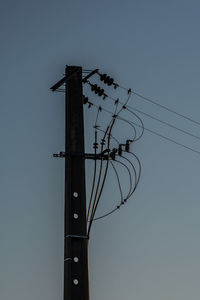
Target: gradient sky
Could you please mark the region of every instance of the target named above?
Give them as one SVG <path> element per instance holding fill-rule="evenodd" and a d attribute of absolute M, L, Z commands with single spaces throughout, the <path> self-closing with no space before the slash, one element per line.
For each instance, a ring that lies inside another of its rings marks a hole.
<path fill-rule="evenodd" d="M 63 74 L 65 65 L 80 65 L 86 68 L 98 68 L 112 75 L 120 84 L 131 88 L 169 107 L 200 121 L 200 62 L 199 58 L 200 48 L 199 30 L 200 26 L 200 2 L 193 0 L 178 0 L 160 1 L 156 0 L 124 1 L 60 1 L 24 1 L 2 0 L 0 6 L 0 29 L 1 40 L 0 73 L 1 87 L 0 91 L 1 173 L 0 228 L 0 300 L 62 300 L 64 173 L 64 161 L 51 158 L 53 153 L 64 149 L 64 100 L 62 94 L 52 94 L 49 89 Z M 194 153 L 145 132 L 143 138 L 134 145 L 133 151 L 139 156 L 142 163 L 142 178 L 133 199 L 117 213 L 108 218 L 95 223 L 92 233 L 90 251 L 90 270 L 91 300 L 109 299 L 144 300 L 199 300 L 200 294 L 200 217 L 199 184 L 200 156 Z M 199 127 L 135 98 L 135 106 L 153 115 L 198 135 Z M 200 145 L 198 141 L 176 132 L 143 117 L 145 125 L 200 151 Z M 112 198 L 112 191 L 107 185 L 102 201 Z M 90 113 L 87 117 L 86 132 L 87 138 L 90 133 Z"/>

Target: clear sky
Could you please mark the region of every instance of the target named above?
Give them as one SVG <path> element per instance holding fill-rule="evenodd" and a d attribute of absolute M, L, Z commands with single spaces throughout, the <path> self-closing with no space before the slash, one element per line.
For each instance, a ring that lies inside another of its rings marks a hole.
<path fill-rule="evenodd" d="M 51 158 L 53 153 L 64 149 L 64 99 L 62 94 L 52 94 L 48 88 L 63 76 L 65 65 L 80 65 L 87 69 L 98 68 L 112 75 L 119 83 L 156 100 L 160 103 L 200 121 L 200 62 L 199 58 L 200 48 L 199 32 L 200 24 L 200 2 L 193 0 L 178 0 L 160 1 L 156 0 L 124 1 L 66 1 L 45 1 L 2 0 L 0 6 L 0 34 L 1 38 L 0 75 L 1 84 L 0 95 L 1 168 L 0 233 L 0 300 L 62 300 L 64 173 L 64 161 Z M 143 138 L 135 144 L 133 150 L 139 157 L 142 163 L 142 177 L 138 188 L 132 200 L 118 212 L 109 218 L 96 222 L 92 230 L 90 252 L 90 268 L 91 300 L 109 299 L 144 300 L 200 300 L 200 242 L 199 233 L 200 223 L 199 178 L 200 156 L 190 151 L 145 132 Z M 132 101 L 138 108 L 195 134 L 199 135 L 199 127 L 172 115 L 135 97 Z M 146 126 L 200 151 L 200 142 L 143 117 Z M 91 114 L 86 110 L 86 132 L 87 138 L 91 133 Z M 112 178 L 111 185 L 106 187 L 102 202 L 112 198 Z M 116 134 L 120 139 L 120 129 Z"/>

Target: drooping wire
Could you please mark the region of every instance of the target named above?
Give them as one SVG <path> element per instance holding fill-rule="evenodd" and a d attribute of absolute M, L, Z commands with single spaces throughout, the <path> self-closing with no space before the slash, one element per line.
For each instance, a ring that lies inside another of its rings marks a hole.
<path fill-rule="evenodd" d="M 128 198 L 130 198 L 134 192 L 137 187 L 138 184 L 141 176 L 141 164 L 139 159 L 133 152 L 129 151 L 130 152 L 126 152 L 126 153 L 131 155 L 135 157 L 134 158 L 137 160 L 139 167 L 139 173 L 138 177 L 136 174 L 136 170 L 134 166 L 131 162 L 130 160 L 123 156 L 120 156 L 123 158 L 128 161 L 131 165 L 134 171 L 135 177 L 136 179 L 135 186 L 132 191 L 130 189 L 130 192 L 126 198 L 128 201 Z M 123 165 L 124 165 L 123 163 L 115 159 L 114 161 L 116 161 L 122 164 Z M 119 141 L 116 140 L 118 144 L 120 144 Z M 101 131 L 105 133 L 104 129 L 103 131 L 102 129 Z M 131 186 L 133 185 L 131 184 L 130 184 Z M 112 137 L 113 139 L 113 136 Z M 95 219 L 96 221 L 96 218 Z"/>
<path fill-rule="evenodd" d="M 129 196 L 129 198 L 127 200 L 132 196 L 136 189 L 139 183 L 141 176 L 141 163 L 138 157 L 132 152 L 130 151 L 126 153 L 130 154 L 135 157 L 138 163 L 139 167 L 139 172 L 138 173 L 140 174 L 138 174 L 136 183 L 134 188 Z"/>
<path fill-rule="evenodd" d="M 89 223 L 88 230 L 88 235 L 89 235 L 96 211 L 97 207 L 99 203 L 100 198 L 104 187 L 105 181 L 107 174 L 109 162 L 109 152 L 108 153 L 108 157 L 106 167 L 99 194 L 97 196 L 100 180 L 98 180 L 97 188 L 96 190 L 95 197 Z M 109 130 L 109 134 L 107 131 L 108 139 L 108 148 L 107 146 L 108 151 L 109 151 L 110 139 L 112 136 L 112 134 L 111 134 L 113 126 L 117 118 L 121 112 L 125 107 L 125 106 L 128 102 L 130 98 L 130 90 L 128 93 L 128 98 L 120 110 L 117 113 L 117 107 L 119 103 L 119 101 L 117 100 L 115 100 L 115 106 L 116 104 L 114 115 L 112 115 L 111 125 Z M 136 133 L 135 126 L 134 126 L 130 123 L 131 125 L 134 129 L 134 139 L 129 141 L 133 142 L 136 138 L 135 139 Z M 135 181 L 137 181 L 137 178 L 136 171 L 133 165 L 132 165 L 135 175 Z M 95 128 L 99 127 L 96 125 L 97 123 L 98 115 L 99 111 L 99 107 L 98 109 L 97 118 L 96 117 L 95 127 Z M 128 196 L 125 198 L 128 198 L 131 193 L 132 195 L 132 185 L 131 187 Z M 141 120 L 135 113 L 131 112 L 134 115 L 140 120 Z M 119 118 L 119 120 L 124 120 L 123 118 Z M 143 125 L 142 121 L 141 124 Z M 124 204 L 124 202 L 121 203 Z"/>
<path fill-rule="evenodd" d="M 112 139 L 116 141 L 117 144 L 120 144 L 119 140 L 114 136 L 111 134 L 110 134 Z M 105 130 L 98 128 L 96 128 L 97 130 L 102 132 L 105 133 Z"/>
<path fill-rule="evenodd" d="M 105 172 L 104 178 L 101 189 L 99 194 L 98 199 L 94 205 L 93 206 L 93 214 L 92 212 L 93 217 L 90 218 L 90 224 L 88 230 L 88 234 L 89 234 L 91 227 L 93 221 L 96 220 L 97 220 L 97 218 L 94 218 L 95 213 L 97 208 L 100 197 L 104 186 L 106 175 L 106 173 Z M 131 195 L 132 195 L 137 185 L 136 184 L 135 182 L 135 186 L 133 190 L 131 192 L 132 186 L 132 182 L 130 185 L 130 190 L 126 198 L 125 197 L 125 202 L 130 196 Z M 133 165 L 130 161 L 131 160 L 129 160 L 125 158 L 125 159 L 130 162 L 132 166 L 135 174 L 135 179 L 137 182 L 138 185 L 137 174 L 136 176 L 136 171 Z M 110 136 L 111 134 L 112 128 L 114 124 L 114 121 L 113 124 L 111 125 L 110 132 Z M 112 116 L 116 119 L 117 116 L 116 115 Z M 124 201 L 120 203 L 120 205 L 124 204 Z M 98 219 L 103 217 L 103 216 L 99 217 L 98 218 Z M 110 137 L 108 133 L 109 139 L 110 141 Z M 107 214 L 105 215 L 107 216 L 109 214 L 111 214 L 109 213 Z M 107 162 L 107 167 L 108 165 L 108 160 Z M 122 162 L 119 163 L 123 164 Z M 113 213 L 115 211 L 114 209 Z M 102 131 L 104 132 L 103 129 Z M 109 146 L 108 147 L 109 149 Z M 127 169 L 127 166 L 126 167 Z"/>
<path fill-rule="evenodd" d="M 129 124 L 132 128 L 134 132 L 134 137 L 131 139 L 134 141 L 138 141 L 142 136 L 144 131 L 143 129 L 141 134 L 137 139 L 136 136 L 136 130 L 134 124 L 130 123 L 132 122 L 128 120 L 115 114 L 114 115 L 116 115 L 116 118 Z M 109 114 L 111 114 L 113 116 L 113 113 L 110 111 L 104 108 L 103 109 L 101 105 L 101 109 Z M 99 106 L 93 103 L 92 102 L 92 106 L 93 106 L 98 109 Z M 139 120 L 139 122 L 140 120 L 143 126 L 143 123 L 141 119 L 136 115 L 135 115 Z M 143 128 L 143 127 L 144 126 L 140 127 Z"/>
<path fill-rule="evenodd" d="M 138 184 L 137 183 L 137 180 L 138 182 L 137 177 L 137 173 L 135 168 L 131 161 L 127 158 L 123 156 L 119 156 L 128 162 L 131 166 L 133 170 L 134 174 L 135 181 L 134 183 L 134 187 Z M 130 191 L 130 192 L 127 196 L 128 199 L 132 193 L 132 191 Z M 132 189 L 132 187 L 130 188 Z M 133 187 L 133 191 L 134 189 Z"/>
<path fill-rule="evenodd" d="M 110 152 L 108 152 L 108 157 L 106 162 L 106 166 L 103 179 L 102 180 L 102 184 L 100 190 L 100 191 L 94 202 L 92 213 L 90 220 L 90 222 L 88 228 L 88 236 L 89 236 L 92 224 L 96 211 L 96 210 L 98 206 L 101 195 L 102 194 L 105 183 L 105 182 L 107 175 L 108 169 L 110 158 Z M 109 149 L 110 145 L 110 138 L 111 138 L 109 134 L 112 132 L 112 129 L 116 120 L 116 119 L 114 116 L 111 122 L 111 126 L 110 124 L 109 130 L 107 142 L 107 149 Z"/>
<path fill-rule="evenodd" d="M 128 166 L 119 160 L 115 159 L 114 162 L 116 162 L 121 165 L 125 167 L 128 172 L 129 176 L 129 181 L 130 181 L 128 194 L 126 196 L 121 202 L 121 204 L 124 200 L 125 199 L 128 197 L 129 197 L 130 194 L 133 186 L 133 184 L 131 172 Z M 122 155 L 121 157 L 123 157 Z"/>
<path fill-rule="evenodd" d="M 97 199 L 98 191 L 100 184 L 102 174 L 103 162 L 103 158 L 101 158 L 100 168 L 97 184 L 96 190 L 93 202 L 92 210 L 91 211 L 89 223 L 88 228 L 88 237 L 91 229 L 92 221 L 92 220 L 94 208 L 96 204 Z M 101 144 L 101 153 L 102 153 L 104 148 L 105 142 L 105 138 L 109 129 L 109 125 L 106 130 L 103 138 Z"/>
<path fill-rule="evenodd" d="M 119 209 L 121 206 L 122 205 L 124 204 L 124 198 L 122 199 L 121 197 L 121 200 L 119 204 L 118 204 L 116 208 L 115 208 L 109 212 L 104 214 L 101 216 L 94 218 L 93 221 L 97 221 L 98 220 L 106 217 L 110 215 Z M 132 184 L 132 178 L 130 170 L 127 166 L 127 165 L 122 162 L 118 160 L 115 160 L 112 162 L 116 162 L 120 164 L 126 168 L 128 172 L 129 175 L 130 185 L 129 191 L 126 197 L 125 196 L 125 200 L 129 195 L 131 190 Z"/>
<path fill-rule="evenodd" d="M 86 222 L 88 222 L 89 217 L 92 203 L 93 195 L 95 186 L 96 178 L 97 162 L 96 156 L 97 152 L 96 154 L 97 150 L 97 133 L 95 129 L 95 136 L 94 151 L 95 156 L 94 161 L 94 171 L 92 183 L 92 187 L 90 197 L 88 209 L 87 213 Z"/>
<path fill-rule="evenodd" d="M 121 199 L 122 202 L 123 200 L 123 196 L 122 189 L 120 181 L 118 172 L 115 166 L 114 165 L 114 164 L 111 160 L 110 162 L 112 167 L 115 173 L 117 180 L 120 193 Z"/>
<path fill-rule="evenodd" d="M 124 110 L 128 110 L 127 107 L 127 105 L 130 99 L 131 93 L 132 92 L 131 89 L 128 89 L 127 92 L 128 92 L 128 96 L 126 101 L 125 102 L 125 103 L 122 102 L 118 99 L 116 99 L 112 97 L 111 96 L 106 94 L 106 97 L 112 100 L 116 106 L 116 109 L 114 115 L 116 115 L 118 119 L 124 120 L 123 119 L 122 117 L 119 117 L 119 114 Z M 133 140 L 133 141 L 137 141 L 142 137 L 144 130 L 143 128 L 144 126 L 143 122 L 139 116 L 135 113 L 131 111 L 128 111 L 137 118 L 142 125 L 142 132 L 140 136 L 136 139 L 135 140 L 135 136 Z M 121 104 L 122 107 L 119 110 L 117 114 L 116 113 L 117 108 L 118 104 Z M 88 80 L 86 83 L 91 84 Z M 136 136 L 136 132 L 134 127 L 135 134 Z M 93 105 L 97 107 L 97 105 L 93 104 Z M 133 126 L 132 124 L 131 126 Z"/>
<path fill-rule="evenodd" d="M 103 180 L 99 194 L 97 200 L 95 198 L 95 201 L 93 207 L 92 213 L 91 215 L 90 222 L 88 230 L 88 235 L 89 235 L 96 211 L 101 195 L 104 187 L 105 181 L 107 174 L 109 162 L 109 155 L 110 153 L 108 151 L 108 157 L 107 161 L 106 168 L 104 175 Z M 119 114 L 121 111 L 120 109 L 119 112 L 116 114 L 112 115 L 111 125 L 109 130 L 108 137 L 107 149 L 111 148 L 110 147 L 110 141 L 112 129 L 116 120 L 116 118 Z M 118 105 L 118 101 L 115 101 L 115 105 Z M 115 114 L 117 110 L 118 109 L 115 109 Z M 127 103 L 129 99 L 130 98 L 128 98 Z"/>
<path fill-rule="evenodd" d="M 109 151 L 108 153 L 108 157 L 106 167 L 103 178 L 102 183 L 100 190 L 99 195 L 98 194 L 99 185 L 100 185 L 101 176 L 99 176 L 95 196 L 93 203 L 92 212 L 91 212 L 89 224 L 88 229 L 88 237 L 89 235 L 94 217 L 102 192 L 104 187 L 105 181 L 107 175 L 109 160 Z M 107 134 L 108 136 L 107 149 L 109 149 L 112 129 L 116 119 L 115 115 L 113 115 L 109 125 L 105 133 L 104 134 L 104 140 L 106 136 Z M 97 116 L 95 124 L 95 128 L 96 128 L 100 127 L 96 125 L 97 123 L 98 113 Z M 101 159 L 101 163 L 100 170 L 102 170 L 102 165 L 103 161 Z M 101 111 L 100 106 L 98 109 L 98 112 Z M 103 149 L 101 149 L 101 154 L 103 151 Z M 116 109 L 115 107 L 115 111 L 116 113 Z M 117 107 L 117 102 L 116 105 Z M 108 131 L 109 129 L 109 133 Z"/>
<path fill-rule="evenodd" d="M 127 152 L 134 155 L 138 161 L 139 163 L 140 168 L 139 171 L 138 179 L 136 184 L 133 189 L 131 193 L 128 194 L 128 197 L 127 197 L 115 208 L 109 212 L 99 217 L 97 217 L 92 221 L 96 221 L 98 220 L 106 217 L 109 216 L 118 210 L 119 210 L 122 205 L 129 199 L 130 199 L 130 198 L 135 191 L 138 185 L 140 179 L 141 173 L 141 165 L 139 160 L 137 156 L 136 156 L 131 152 Z M 126 167 L 128 167 L 120 161 L 116 160 L 115 161 L 122 164 Z M 130 170 L 129 171 L 130 173 Z"/>

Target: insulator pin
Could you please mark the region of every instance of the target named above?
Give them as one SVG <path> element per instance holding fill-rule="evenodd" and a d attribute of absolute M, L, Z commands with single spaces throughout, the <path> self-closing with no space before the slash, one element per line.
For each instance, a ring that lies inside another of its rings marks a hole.
<path fill-rule="evenodd" d="M 122 156 L 122 145 L 120 143 L 118 150 L 118 155 L 121 156 Z"/>
<path fill-rule="evenodd" d="M 90 84 L 91 87 L 91 91 L 95 92 L 95 94 L 98 94 L 100 96 L 104 95 L 104 89 L 102 89 L 96 84 Z"/>
<path fill-rule="evenodd" d="M 94 142 L 96 143 L 93 143 L 93 147 L 94 149 L 98 149 L 98 143 Z"/>
<path fill-rule="evenodd" d="M 128 152 L 130 151 L 130 140 L 127 140 L 125 146 L 125 151 Z"/>
<path fill-rule="evenodd" d="M 109 76 L 106 74 L 100 74 L 100 80 L 102 81 L 109 86 L 110 86 L 114 83 L 114 79 Z"/>
<path fill-rule="evenodd" d="M 88 102 L 88 96 L 87 98 L 84 94 L 82 97 L 83 101 L 83 104 L 87 104 Z"/>
<path fill-rule="evenodd" d="M 115 160 L 117 151 L 119 151 L 115 148 L 114 147 L 110 154 L 111 159 Z"/>

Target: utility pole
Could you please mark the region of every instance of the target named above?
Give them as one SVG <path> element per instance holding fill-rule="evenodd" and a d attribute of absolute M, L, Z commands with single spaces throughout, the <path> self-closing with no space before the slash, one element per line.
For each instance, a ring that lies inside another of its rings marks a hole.
<path fill-rule="evenodd" d="M 88 249 L 88 244 L 90 231 L 93 221 L 107 216 L 118 210 L 132 195 L 136 189 L 140 178 L 141 170 L 141 165 L 140 161 L 136 155 L 130 151 L 130 144 L 137 140 L 142 136 L 143 132 L 138 137 L 134 125 L 130 127 L 134 132 L 134 136 L 121 144 L 112 134 L 113 126 L 116 120 L 121 120 L 131 124 L 136 124 L 119 116 L 122 110 L 127 110 L 126 105 L 130 99 L 131 89 L 120 88 L 127 90 L 128 98 L 125 103 L 120 102 L 119 98 L 115 99 L 104 93 L 104 89 L 88 80 L 93 75 L 98 75 L 103 82 L 109 86 L 113 86 L 116 90 L 119 86 L 111 77 L 106 74 L 101 74 L 98 69 L 92 71 L 86 70 L 83 72 L 87 74 L 83 79 L 82 77 L 82 67 L 76 66 L 66 66 L 64 77 L 51 87 L 51 91 L 65 92 L 65 151 L 52 155 L 55 157 L 65 158 L 65 210 L 64 217 L 65 221 L 64 234 L 64 296 L 63 300 L 89 300 Z M 113 101 L 116 106 L 113 113 L 108 110 L 98 106 L 95 127 L 95 139 L 93 145 L 94 153 L 85 153 L 84 140 L 84 127 L 83 104 L 87 104 L 89 109 L 93 104 L 95 108 L 97 105 L 89 101 L 88 97 L 84 96 L 82 88 L 83 83 L 89 85 L 92 92 L 104 99 L 109 98 Z M 121 199 L 120 203 L 113 209 L 109 212 L 95 219 L 96 210 L 104 187 L 109 164 L 113 167 L 119 187 Z M 86 217 L 86 199 L 85 176 L 85 159 L 91 159 L 95 161 L 93 181 L 91 194 L 87 211 L 87 220 Z M 97 122 L 98 114 L 103 110 L 112 115 L 112 117 L 105 131 L 100 129 L 103 133 L 101 140 L 100 152 L 97 153 L 98 144 L 97 133 Z M 126 196 L 123 195 L 117 170 L 114 165 L 116 161 L 128 170 L 130 182 L 130 190 Z M 132 185 L 132 177 L 128 166 L 124 163 L 115 159 L 117 156 L 123 158 L 133 167 L 135 180 L 135 185 Z M 129 159 L 123 156 L 124 152 L 132 155 L 137 162 L 138 166 L 138 175 L 134 166 Z M 95 194 L 94 192 L 96 176 L 96 161 L 100 159 L 100 167 Z M 107 161 L 103 176 L 102 173 L 103 161 Z M 142 123 L 138 126 L 144 129 L 143 124 L 140 118 L 136 114 L 132 112 Z M 117 143 L 117 148 L 111 146 L 112 140 Z M 60 89 L 64 84 L 66 89 Z M 117 110 L 118 105 L 122 108 Z"/>
<path fill-rule="evenodd" d="M 54 157 L 65 157 L 65 217 L 64 240 L 64 300 L 89 300 L 88 275 L 88 262 L 87 253 L 88 241 L 86 225 L 86 200 L 85 177 L 85 161 L 84 138 L 84 126 L 82 92 L 82 68 L 75 66 L 67 66 L 65 72 L 65 76 L 51 88 L 53 92 L 58 89 L 65 82 L 65 116 L 66 120 L 65 127 L 65 152 L 61 152 Z"/>
<path fill-rule="evenodd" d="M 82 90 L 82 67 L 66 67 L 66 78 L 69 78 L 66 85 L 65 100 L 66 121 L 65 142 L 65 153 L 70 154 L 65 157 L 65 222 L 64 263 L 64 300 L 89 300 L 88 285 L 87 242 L 86 229 L 86 202 L 85 179 L 85 161 L 84 157 L 76 156 L 76 153 L 84 153 L 84 128 L 83 113 Z"/>

